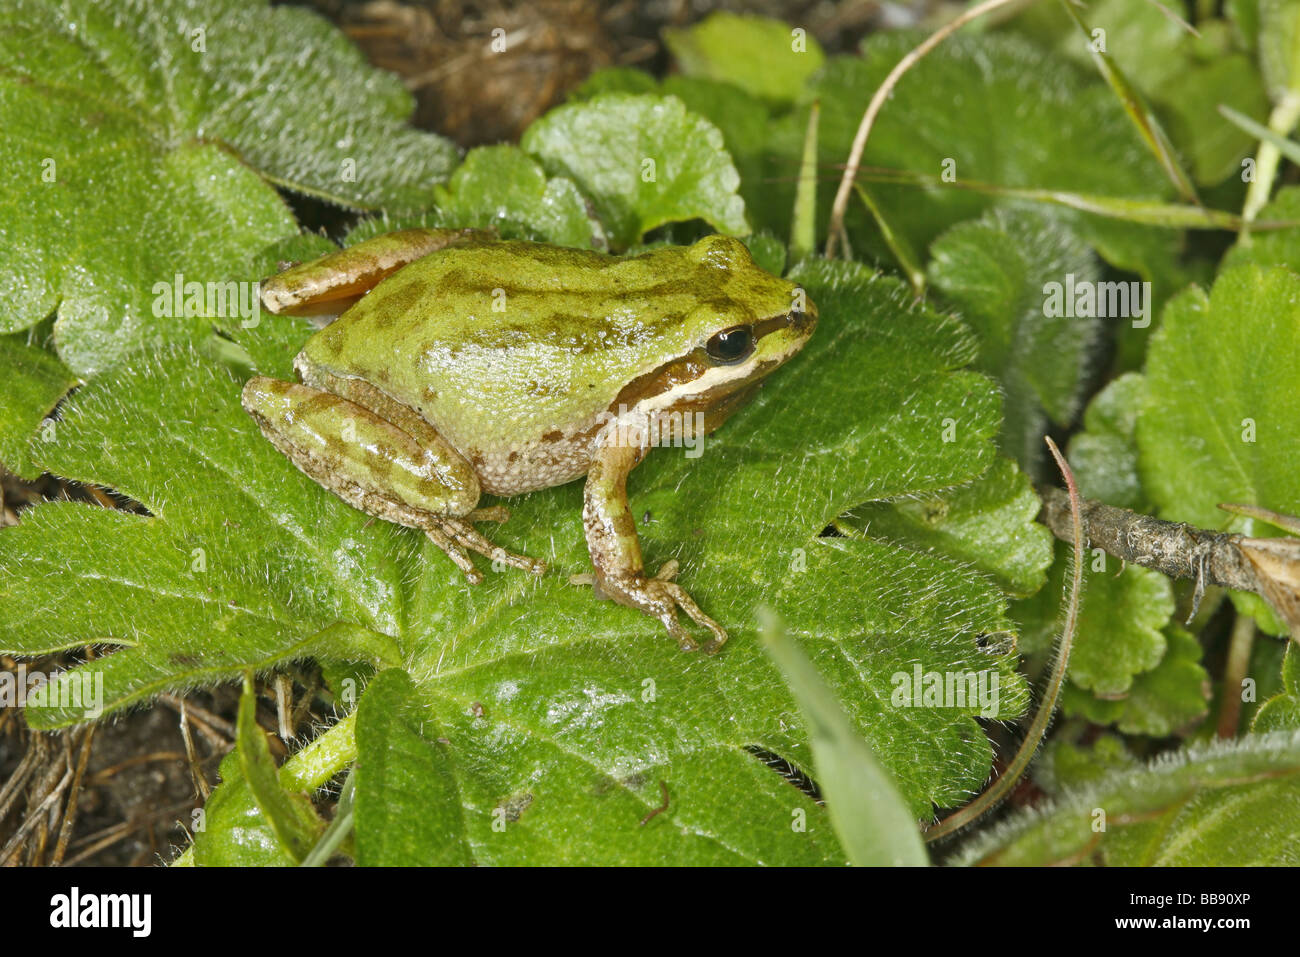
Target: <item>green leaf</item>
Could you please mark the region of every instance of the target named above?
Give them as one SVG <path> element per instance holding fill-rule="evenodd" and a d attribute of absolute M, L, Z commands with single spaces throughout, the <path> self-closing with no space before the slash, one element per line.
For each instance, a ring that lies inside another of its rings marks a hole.
<path fill-rule="evenodd" d="M 1117 735 L 1104 733 L 1088 746 L 1080 746 L 1073 742 L 1059 737 L 1048 743 L 1033 770 L 1034 783 L 1053 796 L 1101 781 L 1111 772 L 1132 768 L 1139 762 L 1126 748 L 1122 739 Z"/>
<path fill-rule="evenodd" d="M 838 525 L 842 529 L 854 529 L 871 538 L 923 551 L 934 551 L 991 575 L 1007 593 L 1022 598 L 1042 588 L 1053 557 L 1052 532 L 1034 521 L 1042 505 L 1026 475 L 1009 459 L 1000 459 L 983 475 L 971 484 L 925 496 L 891 502 L 863 504 Z"/>
<path fill-rule="evenodd" d="M 1004 186 L 1063 191 L 1129 200 L 1163 201 L 1170 187 L 1112 94 L 1094 72 L 1071 65 L 1014 36 L 957 34 L 921 61 L 904 77 L 874 126 L 864 157 L 864 165 Z M 804 98 L 821 102 L 821 156 L 838 160 L 847 156 L 865 105 L 886 75 L 923 37 L 913 31 L 877 33 L 864 42 L 861 57 L 832 57 Z M 940 234 L 960 221 L 978 218 L 996 199 L 942 184 L 930 189 L 902 186 L 872 191 L 887 221 L 899 226 L 915 249 L 925 249 Z M 1104 257 L 1123 268 L 1150 273 L 1177 248 L 1177 233 L 1135 229 L 1129 224 L 1108 223 L 1089 214 L 1063 210 L 1057 214 L 1074 225 L 1078 234 Z M 786 118 L 773 133 L 773 150 L 779 153 L 791 196 L 807 118 L 806 107 Z M 850 218 L 855 250 L 887 258 L 888 253 L 864 217 Z"/>
<path fill-rule="evenodd" d="M 1248 52 L 1240 48 L 1223 22 L 1204 18 L 1197 23 L 1200 36 L 1195 36 L 1154 3 L 1125 0 L 1102 0 L 1090 3 L 1084 16 L 1092 30 L 1103 30 L 1107 54 L 1148 101 L 1199 185 L 1212 185 L 1240 172 L 1240 161 L 1252 148 L 1255 141 L 1217 113 L 1219 104 L 1227 104 L 1259 120 L 1268 113 L 1268 100 L 1258 70 Z M 1053 20 L 1044 37 L 1055 53 L 1084 65 L 1092 58 L 1092 39 L 1071 27 L 1058 4 L 1041 4 L 1036 12 L 1040 18 Z"/>
<path fill-rule="evenodd" d="M 294 866 L 298 863 L 280 841 L 259 807 L 243 774 L 240 755 L 233 751 L 221 762 L 220 773 L 222 784 L 213 793 L 203 808 L 202 827 L 195 827 L 193 861 L 200 866 Z"/>
<path fill-rule="evenodd" d="M 810 262 L 794 270 L 823 317 L 810 345 L 692 458 L 660 448 L 632 475 L 630 492 L 649 566 L 680 558 L 680 582 L 733 636 L 721 655 L 707 659 L 681 653 L 653 620 L 594 597 L 566 576 L 589 569 L 581 523 L 581 489 L 574 484 L 510 500 L 512 519 L 492 535 L 502 546 L 548 560 L 556 570 L 541 579 L 507 571 L 471 588 L 431 542 L 351 509 L 300 474 L 259 436 L 238 405 L 239 381 L 191 351 L 167 353 L 75 394 L 53 447 L 42 447 L 41 464 L 60 474 L 115 487 L 145 505 L 147 516 L 66 503 L 40 505 L 0 536 L 0 631 L 7 651 L 28 654 L 95 641 L 122 646 L 82 668 L 104 673 L 108 711 L 171 689 L 207 684 L 304 656 L 403 666 L 427 709 L 426 735 L 448 741 L 469 844 L 478 863 L 839 862 L 845 859 L 824 809 L 764 763 L 773 755 L 810 774 L 813 760 L 804 726 L 780 676 L 758 647 L 750 610 L 762 602 L 778 609 L 918 818 L 961 802 L 987 779 L 993 756 L 974 701 L 950 707 L 900 707 L 891 702 L 898 678 L 914 672 L 990 672 L 1000 680 L 995 719 L 1014 720 L 1029 697 L 1008 642 L 981 648 L 981 636 L 1012 631 L 1002 593 L 986 576 L 949 559 L 884 543 L 821 537 L 826 525 L 856 504 L 922 495 L 970 482 L 992 466 L 999 419 L 995 386 L 963 368 L 976 351 L 963 325 L 914 303 L 906 288 L 851 264 Z M 81 720 L 77 712 L 28 712 L 41 727 Z M 660 780 L 670 789 L 669 809 L 638 825 L 661 801 Z M 249 331 L 278 337 L 277 319 Z M 807 830 L 790 828 L 797 811 Z"/>
<path fill-rule="evenodd" d="M 1258 37 L 1260 65 L 1271 99 L 1278 104 L 1293 91 L 1300 90 L 1300 7 L 1289 0 L 1259 0 L 1259 30 Z"/>
<path fill-rule="evenodd" d="M 4 647 L 16 653 L 33 654 L 95 642 L 119 646 L 119 652 L 82 665 L 82 673 L 103 674 L 106 710 L 111 711 L 168 690 L 181 690 L 236 677 L 245 669 L 265 670 L 282 661 L 316 655 L 328 660 L 382 661 L 393 655 L 389 638 L 401 617 L 401 562 L 412 544 L 386 522 L 367 529 L 366 516 L 308 494 L 285 494 L 299 474 L 254 431 L 238 403 L 239 383 L 228 371 L 187 350 L 137 364 L 132 371 L 97 378 L 66 404 L 56 440 L 33 448 L 38 466 L 60 475 L 115 488 L 147 507 L 149 516 L 69 502 L 50 503 L 28 511 L 19 525 L 0 534 L 0 561 L 8 572 L 0 581 Z M 79 707 L 29 708 L 28 721 L 40 728 L 83 719 Z"/>
<path fill-rule="evenodd" d="M 1095 552 L 1088 560 L 1088 584 L 1080 605 L 1077 634 L 1067 676 L 1074 685 L 1104 698 L 1116 698 L 1129 693 L 1135 677 L 1156 667 L 1166 655 L 1167 643 L 1163 630 L 1174 610 L 1172 587 L 1164 575 L 1131 564 L 1120 569 L 1119 560 Z M 1017 617 L 1024 626 L 1021 648 L 1030 653 L 1046 652 L 1059 632 L 1067 550 L 1063 543 L 1057 546 L 1058 561 L 1054 564 L 1046 586 L 1031 599 L 1017 604 Z"/>
<path fill-rule="evenodd" d="M 1261 266 L 1282 265 L 1300 273 L 1300 226 L 1283 229 L 1249 233 L 1239 238 L 1224 256 L 1219 265 L 1220 272 L 1239 266 L 1253 264 Z M 1286 186 L 1279 190 L 1273 200 L 1261 212 L 1260 219 L 1268 221 L 1300 221 L 1300 187 Z"/>
<path fill-rule="evenodd" d="M 782 208 L 771 207 L 772 192 L 765 171 L 767 137 L 771 116 L 768 108 L 759 100 L 732 84 L 694 77 L 672 75 L 659 82 L 642 71 L 625 68 L 613 68 L 595 73 L 572 98 L 580 100 L 590 99 L 605 92 L 656 93 L 678 97 L 690 111 L 704 117 L 721 131 L 726 148 L 740 176 L 739 190 L 747 210 L 758 210 L 762 221 L 769 224 L 782 222 L 789 214 L 789 205 Z"/>
<path fill-rule="evenodd" d="M 1256 714 L 1251 726 L 1252 732 L 1259 734 L 1274 731 L 1300 729 L 1300 654 L 1295 641 L 1288 642 L 1281 670 L 1283 690 L 1264 702 Z"/>
<path fill-rule="evenodd" d="M 277 770 L 270 753 L 266 734 L 256 721 L 257 699 L 251 676 L 246 675 L 239 707 L 237 726 L 237 753 L 244 782 L 279 844 L 295 862 L 300 862 L 309 852 L 325 826 L 305 796 L 292 794 L 282 788 Z"/>
<path fill-rule="evenodd" d="M 1199 202 L 1194 188 L 1179 162 L 1159 120 L 1155 117 L 1147 103 L 1109 53 L 1105 43 L 1096 43 L 1098 29 L 1103 37 L 1106 28 L 1089 29 L 1073 6 L 1063 2 L 1062 8 L 1078 28 L 1080 41 L 1087 46 L 1100 73 L 1104 77 L 1119 100 L 1140 134 L 1182 197 L 1189 202 Z"/>
<path fill-rule="evenodd" d="M 1118 772 L 1097 783 L 1072 792 L 1036 810 L 1019 813 L 991 833 L 976 839 L 958 855 L 958 862 L 969 865 L 1038 866 L 1049 864 L 1093 863 L 1110 866 L 1294 866 L 1300 863 L 1300 852 L 1293 836 L 1300 828 L 1300 808 L 1295 799 L 1297 775 L 1300 771 L 1300 734 L 1251 735 L 1239 741 L 1189 749 L 1132 770 Z M 1099 827 L 1104 813 L 1105 829 Z"/>
<path fill-rule="evenodd" d="M 1201 663 L 1202 649 L 1196 637 L 1172 623 L 1166 627 L 1167 650 L 1163 658 L 1155 668 L 1135 676 L 1128 692 L 1121 698 L 1101 699 L 1071 685 L 1062 701 L 1066 715 L 1080 714 L 1097 724 L 1114 724 L 1125 734 L 1161 737 L 1187 732 L 1208 712 L 1209 676 Z"/>
<path fill-rule="evenodd" d="M 1146 372 L 1146 399 L 1137 426 L 1142 482 L 1162 518 L 1203 527 L 1268 537 L 1270 527 L 1255 519 L 1233 515 L 1216 507 L 1222 502 L 1254 505 L 1289 514 L 1300 514 L 1300 449 L 1295 440 L 1295 427 L 1300 418 L 1300 391 L 1279 386 L 1295 379 L 1294 357 L 1300 353 L 1300 276 L 1286 269 L 1243 266 L 1223 271 L 1208 294 L 1195 286 L 1171 302 L 1151 343 Z M 1255 615 L 1265 629 L 1277 630 L 1257 604 L 1248 602 L 1237 607 Z"/>
<path fill-rule="evenodd" d="M 931 248 L 930 279 L 980 336 L 980 354 L 977 367 L 1000 380 L 1006 396 L 1002 449 L 1035 474 L 1045 454 L 1043 439 L 1049 420 L 1067 426 L 1077 414 L 1090 352 L 1101 331 L 1102 319 L 1074 317 L 1072 289 L 1097 283 L 1102 274 L 1093 251 L 1070 228 L 1042 212 L 992 210 L 979 220 L 959 224 L 937 239 Z"/>
<path fill-rule="evenodd" d="M 1093 398 L 1084 414 L 1084 429 L 1071 439 L 1068 456 L 1081 492 L 1085 497 L 1130 510 L 1149 511 L 1138 470 L 1138 453 L 1135 433 L 1138 416 L 1144 401 L 1145 379 L 1138 373 L 1128 373 L 1115 379 Z"/>
<path fill-rule="evenodd" d="M 354 206 L 417 208 L 432 201 L 432 183 L 445 179 L 457 154 L 448 141 L 404 127 L 414 103 L 394 77 L 371 69 L 341 34 L 313 13 L 246 0 L 98 3 L 86 0 L 58 4 L 12 0 L 0 31 L 0 120 L 24 135 L 7 138 L 0 152 L 0 192 L 7 206 L 0 263 L 0 290 L 9 304 L 0 332 L 25 329 L 58 310 L 54 340 L 60 357 L 80 376 L 102 371 L 133 349 L 205 335 L 208 324 L 192 315 L 172 315 L 158 290 L 174 282 L 220 283 L 238 277 L 248 254 L 298 231 L 271 182 Z M 331 120 L 322 122 L 321 103 L 330 104 Z"/>
<path fill-rule="evenodd" d="M 819 43 L 803 28 L 792 28 L 781 21 L 718 11 L 688 28 L 664 30 L 664 41 L 686 75 L 731 83 L 750 94 L 776 104 L 791 103 L 800 95 L 806 81 L 823 65 L 825 57 Z"/>
<path fill-rule="evenodd" d="M 440 734 L 409 675 L 397 668 L 380 672 L 368 685 L 358 707 L 356 735 L 359 758 L 355 781 L 355 827 L 358 864 L 365 866 L 446 866 L 472 863 L 474 853 L 467 842 L 452 747 Z"/>
<path fill-rule="evenodd" d="M 20 335 L 0 337 L 0 381 L 4 381 L 4 389 L 0 393 L 0 464 L 13 473 L 29 479 L 35 478 L 40 472 L 28 458 L 27 445 L 32 435 L 68 391 L 79 381 L 59 360 L 44 350 L 25 343 Z"/>
<path fill-rule="evenodd" d="M 521 148 L 537 157 L 550 175 L 568 177 L 590 198 L 613 243 L 621 249 L 639 241 L 649 230 L 668 223 L 702 219 L 722 232 L 740 236 L 749 232 L 742 198 L 736 193 L 740 178 L 725 148 L 720 130 L 688 109 L 673 96 L 607 94 L 583 103 L 573 103 L 556 108 L 530 126 L 522 139 Z"/>
<path fill-rule="evenodd" d="M 439 188 L 437 195 L 442 221 L 448 225 L 497 229 L 503 238 L 518 238 L 583 248 L 604 244 L 600 223 L 588 218 L 585 202 L 574 183 L 562 177 L 548 178 L 537 163 L 515 146 L 479 147 L 469 153 L 445 189 Z"/>
<path fill-rule="evenodd" d="M 763 627 L 764 646 L 779 666 L 797 701 L 807 724 L 818 783 L 827 800 L 833 825 L 852 863 L 859 866 L 924 866 L 930 863 L 916 823 L 891 780 L 808 659 L 785 634 L 776 618 L 769 613 Z"/>

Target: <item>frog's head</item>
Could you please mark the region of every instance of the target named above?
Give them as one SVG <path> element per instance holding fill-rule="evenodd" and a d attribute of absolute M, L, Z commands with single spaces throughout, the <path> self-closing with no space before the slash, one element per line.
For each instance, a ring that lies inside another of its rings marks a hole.
<path fill-rule="evenodd" d="M 770 274 L 756 265 L 745 245 L 732 237 L 712 234 L 680 253 L 690 260 L 694 303 L 664 336 L 673 343 L 671 359 L 630 385 L 619 398 L 620 403 L 646 411 L 699 411 L 710 415 L 712 428 L 733 411 L 762 379 L 795 355 L 808 340 L 817 322 L 817 309 L 798 285 Z"/>

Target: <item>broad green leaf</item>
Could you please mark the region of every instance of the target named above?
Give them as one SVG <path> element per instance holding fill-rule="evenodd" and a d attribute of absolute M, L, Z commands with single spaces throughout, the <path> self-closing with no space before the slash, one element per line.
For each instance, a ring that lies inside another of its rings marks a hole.
<path fill-rule="evenodd" d="M 392 866 L 463 865 L 473 861 L 473 850 L 467 843 L 451 744 L 440 735 L 408 674 L 397 668 L 380 672 L 368 685 L 358 707 L 356 735 L 360 758 L 355 774 L 355 835 L 358 864 L 365 866 Z"/>
<path fill-rule="evenodd" d="M 502 145 L 481 147 L 470 152 L 445 188 L 438 188 L 437 197 L 442 219 L 447 225 L 495 228 L 505 238 L 519 238 L 584 248 L 604 244 L 600 224 L 588 217 L 584 199 L 572 182 L 562 177 L 548 178 L 537 163 L 516 147 Z"/>
<path fill-rule="evenodd" d="M 656 93 L 678 97 L 690 111 L 704 117 L 721 131 L 724 143 L 740 177 L 739 191 L 744 200 L 746 210 L 767 210 L 758 217 L 769 225 L 789 216 L 789 207 L 768 209 L 772 194 L 769 183 L 765 181 L 765 170 L 767 133 L 771 117 L 767 105 L 741 89 L 728 83 L 673 74 L 660 82 L 642 71 L 623 68 L 612 68 L 594 73 L 575 95 L 573 99 L 586 100 L 607 92 Z"/>
<path fill-rule="evenodd" d="M 1266 733 L 1272 731 L 1300 729 L 1300 653 L 1295 642 L 1288 642 L 1281 670 L 1283 689 L 1263 703 L 1252 722 L 1251 729 L 1253 733 Z"/>
<path fill-rule="evenodd" d="M 1141 374 L 1127 373 L 1112 381 L 1092 399 L 1084 414 L 1084 429 L 1071 439 L 1068 456 L 1081 492 L 1085 497 L 1130 510 L 1149 511 L 1138 470 L 1138 455 L 1135 433 L 1138 416 L 1142 407 L 1145 381 Z"/>
<path fill-rule="evenodd" d="M 1135 676 L 1127 693 L 1122 697 L 1106 699 L 1093 696 L 1075 686 L 1068 688 L 1062 700 L 1066 715 L 1080 714 L 1097 724 L 1113 724 L 1126 734 L 1162 737 L 1185 732 L 1195 725 L 1208 711 L 1209 677 L 1201 663 L 1202 649 L 1196 637 L 1178 626 L 1170 624 L 1163 630 L 1168 644 L 1164 657 L 1155 668 Z"/>
<path fill-rule="evenodd" d="M 805 83 L 824 63 L 826 57 L 816 39 L 803 27 L 792 27 L 778 20 L 719 11 L 688 28 L 664 30 L 664 40 L 685 75 L 728 82 L 757 97 L 777 104 L 794 102 L 801 93 Z"/>
<path fill-rule="evenodd" d="M 1019 813 L 987 835 L 978 838 L 960 852 L 957 862 L 970 865 L 1039 866 L 1050 864 L 1093 864 L 1111 866 L 1294 866 L 1300 863 L 1300 848 L 1294 838 L 1300 827 L 1300 734 L 1282 732 L 1186 750 L 1132 770 L 1121 771 L 1032 811 Z"/>
<path fill-rule="evenodd" d="M 12 472 L 29 479 L 35 478 L 39 472 L 28 459 L 26 446 L 30 437 L 68 391 L 79 381 L 59 360 L 45 350 L 25 343 L 21 335 L 0 337 L 0 382 L 5 383 L 0 393 L 0 465 Z"/>
<path fill-rule="evenodd" d="M 1104 698 L 1115 698 L 1129 693 L 1135 677 L 1156 667 L 1166 655 L 1167 643 L 1163 630 L 1174 610 L 1172 587 L 1163 575 L 1135 565 L 1121 566 L 1119 560 L 1094 551 L 1088 558 L 1088 586 L 1081 599 L 1077 633 L 1067 675 L 1073 685 Z M 1021 646 L 1029 653 L 1047 652 L 1059 633 L 1067 549 L 1061 542 L 1047 585 L 1032 598 L 1015 606 L 1017 617 L 1024 627 Z"/>
<path fill-rule="evenodd" d="M 925 551 L 932 550 L 989 574 L 1011 595 L 1025 597 L 1043 586 L 1053 555 L 1051 531 L 1034 521 L 1042 505 L 1027 477 L 1009 459 L 999 459 L 987 472 L 971 484 L 917 498 L 864 504 L 838 524 L 841 529 L 854 529 L 871 538 Z"/>
<path fill-rule="evenodd" d="M 902 286 L 852 265 L 814 262 L 793 273 L 821 309 L 821 324 L 809 347 L 708 441 L 699 458 L 660 448 L 632 475 L 630 492 L 649 566 L 680 558 L 679 580 L 733 635 L 722 654 L 708 659 L 681 653 L 653 620 L 594 597 L 566 577 L 589 568 L 582 537 L 580 488 L 576 484 L 513 499 L 511 520 L 492 535 L 503 546 L 549 560 L 555 571 L 541 579 L 507 571 L 470 588 L 436 547 L 413 532 L 369 519 L 307 480 L 263 440 L 238 406 L 239 381 L 192 352 L 170 353 L 87 387 L 71 399 L 55 446 L 38 450 L 53 472 L 115 487 L 146 506 L 148 517 L 68 503 L 40 505 L 0 536 L 0 624 L 7 651 L 27 654 L 94 641 L 126 646 L 83 667 L 104 672 L 109 709 L 170 690 L 223 680 L 300 656 L 400 665 L 410 674 L 438 738 L 449 740 L 468 842 L 478 863 L 839 862 L 845 858 L 823 809 L 759 759 L 774 755 L 807 774 L 813 769 L 806 731 L 780 676 L 758 647 L 750 611 L 761 602 L 780 610 L 792 635 L 828 682 L 918 818 L 961 802 L 987 779 L 993 754 L 972 702 L 948 707 L 899 707 L 891 702 L 898 681 L 914 672 L 987 673 L 999 678 L 998 720 L 1014 720 L 1028 698 L 1007 642 L 981 647 L 981 636 L 1012 631 L 1001 592 L 987 577 L 948 559 L 883 543 L 821 537 L 826 525 L 856 504 L 930 493 L 969 482 L 992 466 L 999 414 L 992 382 L 962 368 L 976 352 L 963 325 L 915 304 Z M 57 710 L 31 713 L 44 726 L 81 719 Z M 661 801 L 660 780 L 671 795 L 669 809 L 638 825 Z M 257 327 L 274 338 L 277 319 Z M 797 811 L 807 830 L 790 828 Z"/>
<path fill-rule="evenodd" d="M 1069 64 L 1012 35 L 957 35 L 923 59 L 902 80 L 877 120 L 866 149 L 864 165 L 1005 186 L 1064 191 L 1130 200 L 1164 201 L 1171 188 L 1106 84 L 1091 70 Z M 923 38 L 913 31 L 877 33 L 865 41 L 861 57 L 832 57 L 805 95 L 805 102 L 821 101 L 820 154 L 828 162 L 844 161 L 866 104 L 888 72 Z M 940 234 L 960 221 L 978 218 L 996 199 L 942 184 L 933 188 L 902 186 L 872 191 L 886 218 L 902 230 L 914 248 L 925 249 Z M 1108 261 L 1154 280 L 1171 262 L 1179 240 L 1175 231 L 1137 228 L 1084 213 L 1063 210 L 1056 214 L 1074 224 L 1079 235 Z M 773 188 L 791 197 L 808 114 L 804 107 L 773 126 L 772 147 L 777 157 Z M 888 254 L 864 216 L 850 217 L 855 250 L 886 258 Z"/>
<path fill-rule="evenodd" d="M 769 613 L 763 628 L 764 643 L 789 684 L 807 724 L 819 788 L 825 796 L 834 828 L 852 863 L 859 866 L 924 866 L 930 863 L 915 820 L 894 785 L 810 662 L 782 631 L 779 622 Z"/>
<path fill-rule="evenodd" d="M 237 751 L 242 776 L 257 806 L 282 848 L 294 861 L 300 862 L 309 852 L 325 826 L 312 807 L 310 800 L 301 794 L 292 794 L 282 788 L 278 772 L 270 753 L 265 733 L 256 721 L 257 699 L 250 674 L 246 675 L 238 712 L 237 733 Z"/>
<path fill-rule="evenodd" d="M 1129 321 L 1076 315 L 1076 289 L 1095 288 L 1102 275 L 1093 251 L 1070 228 L 1042 212 L 992 210 L 979 220 L 956 225 L 932 244 L 929 278 L 980 337 L 980 354 L 976 367 L 999 379 L 1005 394 L 1005 420 L 1001 446 L 1034 475 L 1044 459 L 1048 419 L 1060 426 L 1069 424 L 1077 413 L 1090 353 L 1105 321 Z"/>
<path fill-rule="evenodd" d="M 1294 434 L 1300 416 L 1300 392 L 1287 386 L 1295 378 L 1295 356 L 1300 353 L 1300 276 L 1286 269 L 1243 266 L 1223 271 L 1208 294 L 1195 286 L 1171 302 L 1153 339 L 1147 363 L 1145 404 L 1136 426 L 1142 482 L 1161 517 L 1198 526 L 1266 537 L 1275 533 L 1264 523 L 1218 509 L 1219 502 L 1254 505 L 1289 514 L 1300 514 L 1300 448 Z M 1240 609 L 1254 613 L 1262 628 L 1277 630 L 1257 600 L 1241 603 L 1244 596 L 1234 595 Z"/>
<path fill-rule="evenodd" d="M 147 507 L 148 517 L 69 501 L 50 503 L 28 511 L 19 525 L 0 534 L 0 619 L 5 649 L 26 655 L 98 641 L 121 649 L 82 666 L 83 672 L 102 673 L 108 711 L 160 693 L 236 677 L 245 668 L 264 670 L 283 660 L 315 654 L 327 659 L 384 661 L 402 613 L 401 565 L 412 544 L 386 522 L 366 528 L 366 516 L 310 495 L 283 494 L 298 473 L 260 438 L 238 404 L 239 383 L 225 370 L 186 350 L 137 364 L 133 371 L 98 378 L 67 403 L 54 441 L 33 446 L 38 465 L 59 475 L 115 488 Z M 38 726 L 81 719 L 77 709 L 28 710 L 29 721 Z"/>
<path fill-rule="evenodd" d="M 702 219 L 720 231 L 738 236 L 749 232 L 743 201 L 737 193 L 740 178 L 725 149 L 721 131 L 671 96 L 610 94 L 556 108 L 530 126 L 522 139 L 521 148 L 537 157 L 550 175 L 572 179 L 592 202 L 613 243 L 622 249 L 640 240 L 649 230 L 668 223 Z"/>
<path fill-rule="evenodd" d="M 1265 267 L 1272 265 L 1282 265 L 1300 273 L 1300 227 L 1253 233 L 1242 237 L 1225 254 L 1219 266 L 1221 272 L 1236 266 L 1253 264 Z M 1261 211 L 1260 218 L 1264 220 L 1283 221 L 1300 220 L 1300 187 L 1286 186 L 1279 190 L 1271 203 Z"/>
<path fill-rule="evenodd" d="M 0 147 L 0 193 L 8 207 L 0 218 L 0 289 L 8 305 L 0 331 L 24 329 L 58 309 L 54 340 L 60 356 L 77 374 L 86 375 L 113 365 L 134 348 L 195 339 L 208 325 L 193 315 L 173 315 L 156 287 L 179 282 L 218 283 L 242 277 L 240 269 L 249 254 L 298 230 L 271 182 L 357 207 L 417 208 L 432 202 L 432 184 L 445 178 L 457 156 L 452 144 L 403 125 L 414 103 L 395 78 L 371 69 L 340 33 L 313 13 L 249 0 L 136 0 L 108 5 L 82 0 L 53 4 L 30 0 L 10 0 L 0 31 L 0 117 L 6 127 L 24 131 Z M 321 104 L 328 104 L 331 119 L 322 121 Z"/>

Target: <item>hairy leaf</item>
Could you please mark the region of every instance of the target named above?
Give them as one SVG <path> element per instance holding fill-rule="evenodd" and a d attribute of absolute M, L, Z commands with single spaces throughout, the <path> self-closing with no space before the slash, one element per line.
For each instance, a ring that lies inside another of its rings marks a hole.
<path fill-rule="evenodd" d="M 740 178 L 725 148 L 720 130 L 688 109 L 674 96 L 606 94 L 587 101 L 558 107 L 529 127 L 522 140 L 521 148 L 539 158 L 550 175 L 570 178 L 590 198 L 614 245 L 623 249 L 640 240 L 648 230 L 669 223 L 700 218 L 729 235 L 749 233 L 743 201 L 737 193 Z"/>

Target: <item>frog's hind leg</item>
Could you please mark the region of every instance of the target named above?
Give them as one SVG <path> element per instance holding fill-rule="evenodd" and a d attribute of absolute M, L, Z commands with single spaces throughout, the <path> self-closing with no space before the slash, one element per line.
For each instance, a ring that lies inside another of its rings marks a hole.
<path fill-rule="evenodd" d="M 377 236 L 310 262 L 295 265 L 261 282 L 262 303 L 272 314 L 301 316 L 341 313 L 390 275 L 410 263 L 445 247 L 493 235 L 484 231 L 465 229 L 407 229 Z"/>
<path fill-rule="evenodd" d="M 447 518 L 437 519 L 441 532 L 449 536 L 457 545 L 509 566 L 518 568 L 540 575 L 547 570 L 546 564 L 530 557 L 511 552 L 493 543 L 474 528 L 471 523 L 475 521 L 488 521 L 501 522 L 505 520 L 496 509 L 478 509 L 461 519 Z"/>
<path fill-rule="evenodd" d="M 472 583 L 483 580 L 468 553 L 473 552 L 538 574 L 546 569 L 541 562 L 500 549 L 472 527 L 473 520 L 500 520 L 506 511 L 499 507 L 476 510 L 481 489 L 474 468 L 432 425 L 361 380 L 327 376 L 329 389 L 255 376 L 246 384 L 241 401 L 269 440 L 305 474 L 353 506 L 373 516 L 421 530 L 446 553 Z"/>

